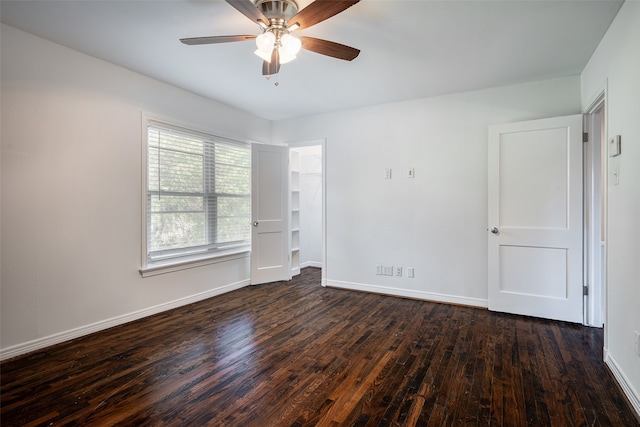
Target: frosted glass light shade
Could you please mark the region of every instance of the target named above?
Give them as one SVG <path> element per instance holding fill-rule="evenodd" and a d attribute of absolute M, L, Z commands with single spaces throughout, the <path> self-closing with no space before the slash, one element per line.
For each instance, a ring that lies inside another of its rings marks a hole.
<path fill-rule="evenodd" d="M 258 49 L 254 53 L 260 57 L 267 62 L 271 62 L 272 51 L 273 51 L 276 39 L 276 36 L 271 32 L 266 32 L 261 34 L 256 37 L 256 45 Z"/>
<path fill-rule="evenodd" d="M 297 54 L 301 48 L 302 41 L 286 33 L 282 35 L 276 47 L 276 36 L 272 31 L 267 31 L 256 37 L 256 43 L 257 49 L 254 53 L 265 61 L 270 63 L 274 48 L 278 48 L 279 58 L 279 63 L 284 64 L 289 62 L 296 58 Z"/>
<path fill-rule="evenodd" d="M 281 65 L 289 62 L 296 58 L 296 56 L 300 49 L 302 44 L 300 40 L 294 37 L 289 34 L 284 34 L 281 38 L 280 42 L 281 46 L 279 47 L 280 61 Z"/>
<path fill-rule="evenodd" d="M 257 49 L 254 53 L 265 61 L 269 63 L 271 62 L 272 52 L 265 52 L 259 49 Z"/>
<path fill-rule="evenodd" d="M 287 53 L 295 56 L 300 51 L 302 42 L 297 38 L 294 37 L 289 34 L 284 34 L 281 38 L 281 48 L 280 52 L 283 53 L 283 51 Z"/>
<path fill-rule="evenodd" d="M 279 60 L 280 64 L 285 64 L 289 62 L 290 62 L 296 58 L 296 56 L 297 55 L 288 53 L 281 47 L 279 50 Z"/>

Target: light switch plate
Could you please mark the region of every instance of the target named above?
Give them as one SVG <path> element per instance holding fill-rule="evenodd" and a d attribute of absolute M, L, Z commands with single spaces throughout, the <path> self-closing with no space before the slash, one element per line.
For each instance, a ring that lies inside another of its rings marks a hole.
<path fill-rule="evenodd" d="M 613 157 L 617 156 L 621 154 L 621 135 L 617 135 L 613 137 L 612 137 L 609 142 L 609 157 Z"/>

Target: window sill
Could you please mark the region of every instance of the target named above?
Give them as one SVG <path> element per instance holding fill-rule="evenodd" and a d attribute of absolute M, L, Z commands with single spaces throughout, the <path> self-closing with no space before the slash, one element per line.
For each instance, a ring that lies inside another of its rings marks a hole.
<path fill-rule="evenodd" d="M 178 260 L 172 260 L 172 262 L 160 262 L 146 267 L 139 270 L 140 275 L 144 278 L 198 267 L 239 259 L 250 257 L 250 248 L 244 248 L 233 251 L 228 251 L 204 257 L 191 258 Z"/>

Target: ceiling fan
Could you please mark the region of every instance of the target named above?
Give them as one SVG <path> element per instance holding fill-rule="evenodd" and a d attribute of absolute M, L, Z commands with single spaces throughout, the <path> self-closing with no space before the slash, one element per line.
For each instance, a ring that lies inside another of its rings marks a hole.
<path fill-rule="evenodd" d="M 356 58 L 361 51 L 352 47 L 326 40 L 303 36 L 297 38 L 290 35 L 293 31 L 310 27 L 340 13 L 361 0 L 316 0 L 300 11 L 295 0 L 224 0 L 251 20 L 259 25 L 263 32 L 259 35 L 240 35 L 185 38 L 179 39 L 183 43 L 189 45 L 212 44 L 242 41 L 256 39 L 257 49 L 254 53 L 263 59 L 262 74 L 267 76 L 278 73 L 281 65 L 295 59 L 298 52 L 301 48 L 321 54 L 340 59 L 350 61 Z"/>

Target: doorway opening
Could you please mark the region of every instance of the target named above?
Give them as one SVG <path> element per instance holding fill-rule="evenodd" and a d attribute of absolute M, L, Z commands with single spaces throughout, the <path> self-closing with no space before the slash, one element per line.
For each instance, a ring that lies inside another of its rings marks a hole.
<path fill-rule="evenodd" d="M 325 174 L 324 141 L 299 142 L 290 144 L 291 196 L 291 276 L 299 274 L 301 268 L 313 267 L 322 269 L 322 285 L 325 286 L 325 250 L 326 246 L 325 225 Z"/>

